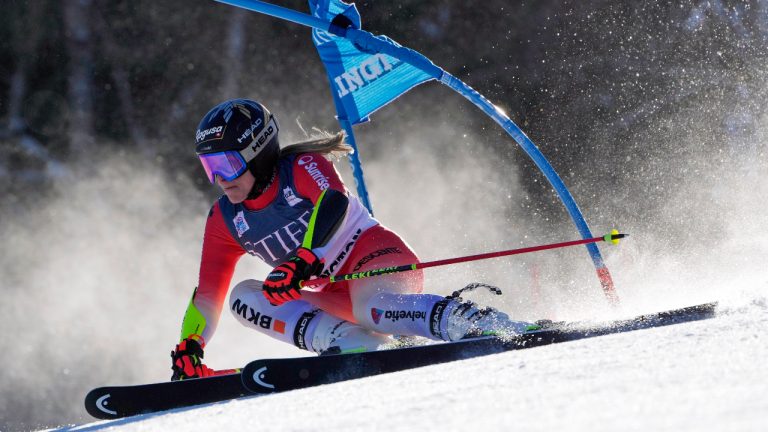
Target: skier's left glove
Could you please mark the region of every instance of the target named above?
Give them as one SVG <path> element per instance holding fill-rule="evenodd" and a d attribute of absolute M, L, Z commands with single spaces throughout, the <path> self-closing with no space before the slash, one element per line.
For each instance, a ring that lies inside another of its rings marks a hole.
<path fill-rule="evenodd" d="M 214 375 L 214 371 L 203 364 L 201 360 L 204 355 L 202 346 L 195 338 L 186 338 L 179 343 L 171 353 L 173 374 L 171 380 L 175 381 L 192 378 L 197 378 L 208 377 Z"/>
<path fill-rule="evenodd" d="M 263 294 L 270 303 L 274 305 L 279 305 L 292 300 L 298 300 L 301 296 L 299 283 L 307 279 L 312 276 L 317 275 L 322 271 L 322 261 L 309 249 L 301 247 L 296 251 L 296 254 L 287 261 L 275 267 L 267 277 L 263 285 Z"/>

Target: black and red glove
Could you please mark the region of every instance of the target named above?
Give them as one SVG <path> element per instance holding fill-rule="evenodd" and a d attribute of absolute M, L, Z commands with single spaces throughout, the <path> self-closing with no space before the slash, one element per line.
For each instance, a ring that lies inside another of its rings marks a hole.
<path fill-rule="evenodd" d="M 301 295 L 299 285 L 300 281 L 306 280 L 310 277 L 319 274 L 322 270 L 322 261 L 309 249 L 301 247 L 296 251 L 296 254 L 287 261 L 275 267 L 267 277 L 263 285 L 263 294 L 272 305 L 279 305 L 289 301 L 300 299 Z"/>
<path fill-rule="evenodd" d="M 171 353 L 173 374 L 171 380 L 175 381 L 192 378 L 199 378 L 212 376 L 216 373 L 201 362 L 204 355 L 202 346 L 195 338 L 186 338 L 179 343 Z"/>

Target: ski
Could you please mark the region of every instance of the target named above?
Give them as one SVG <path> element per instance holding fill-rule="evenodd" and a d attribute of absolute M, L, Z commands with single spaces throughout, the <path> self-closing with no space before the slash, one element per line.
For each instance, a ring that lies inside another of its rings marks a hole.
<path fill-rule="evenodd" d="M 289 358 L 257 360 L 249 363 L 243 370 L 242 379 L 245 387 L 255 393 L 270 393 L 298 389 L 409 369 L 514 350 L 523 349 L 611 334 L 671 325 L 714 317 L 717 303 L 709 303 L 679 309 L 639 316 L 630 319 L 588 324 L 582 323 L 554 323 L 547 327 L 507 339 L 492 336 L 467 339 L 460 341 L 361 353 L 338 354 L 315 357 Z"/>
<path fill-rule="evenodd" d="M 131 386 L 121 386 L 101 387 L 90 391 L 85 398 L 85 407 L 88 413 L 98 419 L 113 419 L 142 414 L 232 399 L 251 394 L 244 386 L 239 373 L 234 373 L 206 378 L 183 380 Z"/>
<path fill-rule="evenodd" d="M 242 372 L 205 378 L 129 386 L 111 386 L 97 388 L 89 392 L 85 399 L 85 408 L 91 416 L 101 419 L 112 419 L 222 401 L 250 395 L 278 392 L 337 382 L 474 357 L 617 333 L 657 327 L 710 318 L 715 315 L 716 302 L 605 323 L 547 323 L 544 328 L 508 339 L 490 336 L 451 342 L 371 352 L 310 357 L 257 360 L 249 363 Z"/>

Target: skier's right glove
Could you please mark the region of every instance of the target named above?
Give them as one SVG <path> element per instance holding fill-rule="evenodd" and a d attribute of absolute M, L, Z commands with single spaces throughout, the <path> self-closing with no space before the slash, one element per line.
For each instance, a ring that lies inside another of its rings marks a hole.
<path fill-rule="evenodd" d="M 301 247 L 297 249 L 296 254 L 287 261 L 275 267 L 265 280 L 263 284 L 263 294 L 268 301 L 274 305 L 280 305 L 289 301 L 301 299 L 301 289 L 299 285 L 301 281 L 317 275 L 322 271 L 323 267 L 322 261 L 309 249 Z"/>
<path fill-rule="evenodd" d="M 215 372 L 203 364 L 201 360 L 204 355 L 202 346 L 196 339 L 190 338 L 186 338 L 179 343 L 171 353 L 173 374 L 171 380 L 175 381 L 192 378 L 199 378 L 212 376 Z"/>

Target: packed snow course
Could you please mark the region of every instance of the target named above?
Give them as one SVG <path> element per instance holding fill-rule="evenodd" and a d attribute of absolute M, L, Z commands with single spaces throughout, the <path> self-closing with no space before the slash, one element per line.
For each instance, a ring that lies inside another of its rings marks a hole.
<path fill-rule="evenodd" d="M 494 430 L 557 431 L 761 431 L 768 420 L 768 365 L 768 302 L 764 297 L 723 305 L 714 319 L 517 351 L 268 396 L 256 396 L 210 405 L 63 428 L 74 431 L 110 430 L 131 431 L 206 430 L 215 431 L 256 430 L 302 431 L 319 430 L 350 431 L 368 430 L 409 431 Z"/>

